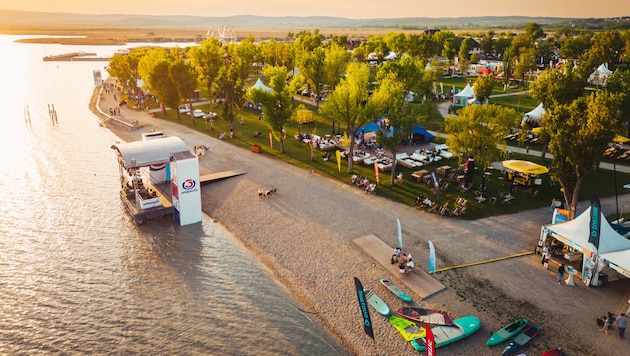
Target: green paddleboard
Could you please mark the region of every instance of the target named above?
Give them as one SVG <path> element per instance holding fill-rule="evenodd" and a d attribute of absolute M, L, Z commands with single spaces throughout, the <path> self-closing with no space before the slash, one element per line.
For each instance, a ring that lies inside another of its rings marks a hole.
<path fill-rule="evenodd" d="M 380 279 L 381 283 L 394 294 L 399 298 L 405 302 L 410 303 L 413 299 L 403 291 L 388 280 L 384 279 Z"/>
<path fill-rule="evenodd" d="M 453 320 L 457 327 L 439 325 L 431 327 L 431 330 L 433 334 L 436 347 L 437 348 L 453 343 L 471 335 L 479 329 L 481 325 L 480 320 L 474 316 L 467 316 Z M 418 338 L 411 341 L 411 344 L 416 351 L 423 351 L 426 349 L 425 344 L 425 338 Z"/>
<path fill-rule="evenodd" d="M 386 317 L 389 317 L 391 313 L 389 306 L 377 295 L 373 291 L 366 289 L 365 291 L 368 304 L 372 306 L 378 313 Z"/>

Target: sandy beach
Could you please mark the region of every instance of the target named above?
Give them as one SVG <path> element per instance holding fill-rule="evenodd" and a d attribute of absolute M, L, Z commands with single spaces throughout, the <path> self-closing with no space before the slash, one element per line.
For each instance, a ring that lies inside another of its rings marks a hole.
<path fill-rule="evenodd" d="M 372 233 L 391 246 L 397 245 L 396 218 L 401 220 L 405 250 L 413 255 L 419 267 L 426 270 L 428 262 L 428 240 L 436 245 L 438 268 L 485 260 L 533 250 L 539 237 L 541 225 L 550 222 L 549 208 L 471 221 L 438 216 L 367 193 L 353 186 L 328 179 L 317 174 L 229 144 L 184 127 L 152 117 L 145 113 L 122 107 L 121 115 L 130 122 L 138 120 L 138 124 L 132 128 L 110 122 L 105 125 L 124 141 L 140 141 L 142 133 L 152 130 L 164 131 L 168 136 L 180 136 L 191 148 L 202 143 L 211 149 L 200 160 L 201 174 L 244 168 L 247 174 L 205 185 L 202 191 L 203 212 L 230 231 L 267 266 L 281 284 L 286 287 L 305 310 L 329 330 L 353 355 L 418 355 L 385 319 L 372 310 L 375 338 L 371 339 L 364 334 L 352 277 L 358 277 L 366 288 L 372 289 L 395 310 L 404 305 L 378 283 L 381 278 L 392 278 L 387 271 L 356 246 L 352 240 Z M 406 290 L 414 299 L 413 305 L 441 309 L 449 312 L 453 318 L 475 314 L 482 322 L 481 330 L 469 338 L 438 350 L 439 355 L 499 355 L 505 345 L 488 348 L 484 343 L 492 333 L 511 320 L 524 317 L 542 328 L 542 335 L 522 351 L 529 355 L 538 355 L 553 347 L 562 346 L 568 355 L 626 355 L 630 341 L 617 338 L 615 330 L 608 335 L 598 331 L 596 318 L 607 311 L 619 314 L 628 308 L 627 301 L 630 296 L 630 282 L 626 280 L 609 283 L 605 288 L 586 288 L 579 280 L 574 287 L 558 285 L 555 271 L 558 265 L 551 263 L 549 271 L 542 268 L 538 255 L 522 257 L 443 272 L 434 276 L 448 288 L 424 300 Z M 90 106 L 97 116 L 97 98 L 105 111 L 116 105 L 112 94 L 101 93 L 96 87 Z M 278 194 L 267 198 L 258 198 L 258 188 L 272 186 L 278 187 Z M 619 207 L 626 211 L 630 205 L 630 195 L 619 196 Z M 614 198 L 602 200 L 603 211 L 614 211 Z"/>

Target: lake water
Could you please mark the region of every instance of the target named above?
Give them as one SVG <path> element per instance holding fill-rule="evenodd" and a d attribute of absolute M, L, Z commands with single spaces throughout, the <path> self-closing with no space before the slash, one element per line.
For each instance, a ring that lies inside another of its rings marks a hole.
<path fill-rule="evenodd" d="M 0 78 L 4 79 L 0 91 L 1 128 L 0 213 L 0 354 L 23 355 L 45 354 L 278 355 L 329 355 L 346 354 L 345 350 L 302 310 L 266 269 L 228 233 L 206 216 L 200 224 L 180 228 L 168 217 L 138 227 L 125 212 L 120 202 L 118 168 L 114 152 L 110 147 L 118 138 L 100 125 L 87 107 L 93 88 L 92 70 L 100 69 L 106 78 L 105 62 L 43 62 L 43 56 L 82 51 L 108 56 L 121 47 L 105 46 L 69 46 L 14 43 L 16 36 L 0 36 Z M 54 104 L 59 125 L 52 125 L 48 112 Z M 30 124 L 26 119 L 26 107 L 30 115 Z"/>

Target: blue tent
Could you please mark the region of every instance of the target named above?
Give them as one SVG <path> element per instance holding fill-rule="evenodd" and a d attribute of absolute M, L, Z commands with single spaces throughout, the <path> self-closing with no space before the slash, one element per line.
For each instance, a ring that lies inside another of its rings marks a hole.
<path fill-rule="evenodd" d="M 371 122 L 362 127 L 357 131 L 358 134 L 366 132 L 375 132 L 379 130 L 379 126 L 374 122 Z"/>
<path fill-rule="evenodd" d="M 427 138 L 428 141 L 431 141 L 435 136 L 430 133 L 425 129 L 421 127 L 416 125 L 417 126 L 414 126 L 412 130 L 412 134 L 416 134 L 421 135 Z"/>

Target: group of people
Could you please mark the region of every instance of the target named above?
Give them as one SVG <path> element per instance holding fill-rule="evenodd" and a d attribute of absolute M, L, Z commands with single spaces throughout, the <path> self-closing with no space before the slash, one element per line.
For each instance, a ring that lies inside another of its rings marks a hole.
<path fill-rule="evenodd" d="M 371 183 L 369 179 L 366 177 L 360 177 L 356 174 L 353 174 L 351 178 L 352 184 L 354 184 L 359 186 L 363 188 L 365 193 L 374 193 L 375 191 L 376 185 L 375 183 Z"/>
<path fill-rule="evenodd" d="M 415 263 L 412 258 L 411 254 L 402 253 L 402 249 L 400 247 L 396 247 L 393 252 L 391 259 L 391 264 L 398 264 L 398 269 L 400 274 L 406 274 L 413 270 Z"/>
<path fill-rule="evenodd" d="M 600 329 L 601 332 L 605 332 L 607 334 L 610 327 L 614 323 L 616 323 L 618 330 L 618 334 L 620 338 L 624 338 L 625 330 L 627 326 L 627 322 L 626 313 L 622 313 L 615 318 L 612 313 L 608 312 L 602 319 L 603 325 L 602 329 Z"/>

